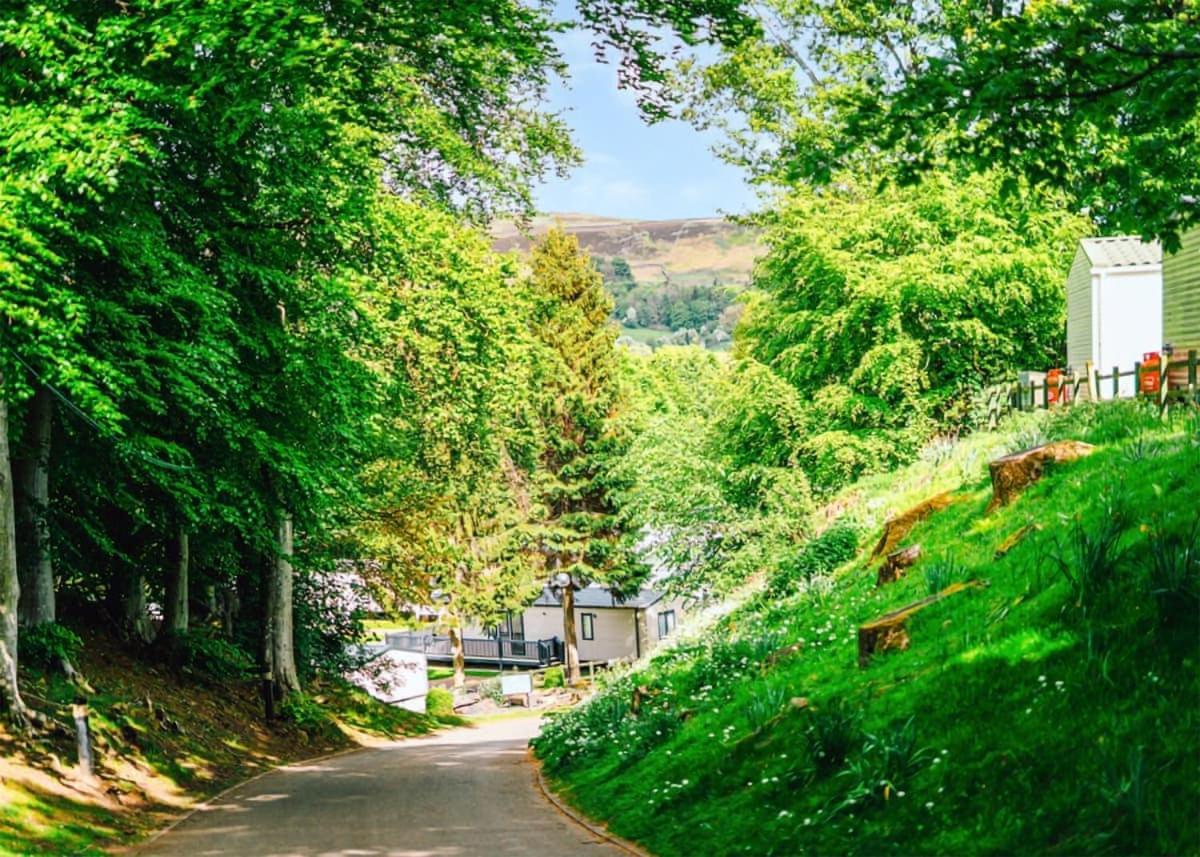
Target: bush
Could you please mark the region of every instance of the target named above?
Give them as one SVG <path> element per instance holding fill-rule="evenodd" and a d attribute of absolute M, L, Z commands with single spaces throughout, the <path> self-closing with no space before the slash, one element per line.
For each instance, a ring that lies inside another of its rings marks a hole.
<path fill-rule="evenodd" d="M 860 727 L 861 714 L 842 700 L 836 700 L 825 706 L 813 709 L 810 713 L 806 737 L 810 757 L 819 773 L 827 773 L 840 767 L 848 757 L 862 742 Z"/>
<path fill-rule="evenodd" d="M 455 716 L 453 693 L 445 688 L 436 687 L 430 689 L 426 699 L 427 713 L 436 718 L 447 718 Z"/>
<path fill-rule="evenodd" d="M 73 663 L 77 662 L 83 647 L 83 641 L 77 634 L 65 626 L 55 623 L 45 623 L 20 631 L 19 645 L 21 659 L 27 664 L 45 669 L 57 668 L 63 661 Z"/>
<path fill-rule="evenodd" d="M 853 782 L 846 804 L 854 804 L 860 801 L 886 801 L 903 790 L 908 782 L 919 770 L 929 754 L 928 750 L 918 746 L 914 720 L 910 718 L 904 722 L 893 725 L 875 735 L 867 734 L 862 753 L 852 761 L 843 775 Z"/>
<path fill-rule="evenodd" d="M 479 683 L 479 691 L 482 697 L 489 699 L 498 705 L 504 704 L 504 696 L 500 679 L 492 679 L 487 679 Z"/>
<path fill-rule="evenodd" d="M 967 576 L 964 567 L 953 559 L 942 559 L 925 567 L 924 572 L 927 592 L 931 595 L 937 594 L 954 582 L 965 580 Z"/>
<path fill-rule="evenodd" d="M 314 736 L 331 736 L 337 733 L 337 728 L 323 707 L 304 694 L 294 693 L 289 695 L 281 705 L 279 711 L 281 717 L 291 722 L 304 732 Z"/>
<path fill-rule="evenodd" d="M 178 667 L 194 674 L 220 681 L 243 679 L 253 672 L 255 665 L 254 659 L 240 647 L 234 643 L 209 631 L 192 631 L 185 635 L 179 635 L 173 639 L 173 656 Z"/>
<path fill-rule="evenodd" d="M 547 689 L 556 688 L 560 688 L 565 686 L 565 680 L 562 667 L 553 667 L 546 670 L 543 675 L 542 687 Z"/>
<path fill-rule="evenodd" d="M 1070 584 L 1079 605 L 1090 605 L 1096 598 L 1114 579 L 1125 553 L 1122 543 L 1131 519 L 1126 498 L 1111 488 L 1098 499 L 1103 512 L 1096 521 L 1090 523 L 1077 516 L 1071 520 L 1065 541 L 1057 541 L 1054 560 Z"/>
<path fill-rule="evenodd" d="M 839 520 L 818 536 L 805 544 L 793 555 L 780 563 L 769 584 L 769 593 L 776 597 L 792 592 L 800 581 L 806 582 L 819 575 L 827 575 L 855 555 L 858 545 L 859 531 L 855 525 Z"/>
<path fill-rule="evenodd" d="M 1200 613 L 1200 519 L 1193 519 L 1190 524 L 1171 528 L 1175 520 L 1168 520 L 1167 525 L 1149 529 L 1149 549 L 1150 553 L 1149 582 L 1151 594 L 1155 601 L 1160 621 L 1166 626 L 1175 627 L 1195 622 Z"/>

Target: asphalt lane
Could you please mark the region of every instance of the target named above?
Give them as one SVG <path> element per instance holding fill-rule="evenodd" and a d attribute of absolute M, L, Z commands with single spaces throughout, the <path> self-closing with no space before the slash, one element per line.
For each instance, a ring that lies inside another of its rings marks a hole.
<path fill-rule="evenodd" d="M 244 785 L 205 806 L 137 854 L 179 857 L 432 857 L 570 857 L 575 854 L 602 857 L 625 853 L 574 823 L 547 802 L 537 790 L 532 767 L 526 759 L 527 741 L 538 729 L 536 717 L 495 721 L 280 769 Z"/>

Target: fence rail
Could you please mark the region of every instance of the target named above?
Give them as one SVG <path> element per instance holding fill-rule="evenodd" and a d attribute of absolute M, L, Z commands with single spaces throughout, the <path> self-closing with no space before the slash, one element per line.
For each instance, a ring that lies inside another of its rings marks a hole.
<path fill-rule="evenodd" d="M 545 640 L 526 640 L 503 637 L 499 638 L 462 638 L 464 657 L 467 663 L 494 665 L 500 668 L 507 665 L 545 667 L 562 660 L 562 644 L 556 637 Z M 385 637 L 388 646 L 399 649 L 424 653 L 430 662 L 453 662 L 453 649 L 449 636 L 417 632 L 389 632 Z"/>
<path fill-rule="evenodd" d="M 1197 350 L 1190 350 L 1186 356 L 1163 356 L 1155 367 L 1136 362 L 1131 370 L 1115 366 L 1106 374 L 1088 363 L 1085 372 L 1072 376 L 1060 375 L 1055 382 L 1031 380 L 1027 383 L 1012 381 L 994 385 L 984 391 L 988 428 L 994 428 L 1002 414 L 1014 410 L 1030 410 L 1069 406 L 1080 401 L 1097 401 L 1105 399 L 1140 399 L 1156 402 L 1162 409 L 1173 403 L 1186 402 L 1200 402 L 1200 387 L 1198 383 L 1198 368 L 1200 361 Z M 1133 385 L 1122 385 L 1121 380 L 1132 377 Z M 1156 383 L 1144 384 L 1151 377 Z M 1153 388 L 1146 393 L 1144 387 Z"/>

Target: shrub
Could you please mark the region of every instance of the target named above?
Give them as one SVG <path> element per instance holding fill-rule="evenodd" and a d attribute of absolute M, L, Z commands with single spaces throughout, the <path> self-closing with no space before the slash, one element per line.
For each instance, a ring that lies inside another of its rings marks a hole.
<path fill-rule="evenodd" d="M 785 688 L 777 686 L 766 686 L 752 696 L 746 707 L 746 717 L 752 731 L 760 731 L 783 710 L 788 701 L 788 694 Z"/>
<path fill-rule="evenodd" d="M 426 701 L 427 713 L 436 718 L 446 718 L 454 716 L 454 697 L 452 692 L 444 688 L 436 687 L 430 689 Z"/>
<path fill-rule="evenodd" d="M 21 629 L 19 641 L 21 659 L 27 664 L 47 669 L 58 667 L 64 661 L 71 663 L 77 662 L 83 647 L 83 641 L 77 634 L 65 626 L 55 623 L 45 623 L 26 629 Z"/>
<path fill-rule="evenodd" d="M 860 728 L 861 714 L 842 700 L 835 700 L 827 705 L 811 710 L 806 735 L 809 754 L 818 772 L 827 773 L 840 767 L 848 757 L 862 742 Z"/>
<path fill-rule="evenodd" d="M 481 696 L 490 700 L 499 705 L 504 704 L 504 696 L 501 683 L 499 679 L 494 678 L 487 679 L 479 683 L 478 688 Z"/>
<path fill-rule="evenodd" d="M 1088 606 L 1112 582 L 1124 557 L 1123 538 L 1130 522 L 1130 515 L 1126 498 L 1111 488 L 1098 499 L 1103 512 L 1095 522 L 1089 523 L 1077 516 L 1070 521 L 1066 539 L 1057 541 L 1053 557 L 1059 568 L 1070 584 L 1079 604 Z"/>
<path fill-rule="evenodd" d="M 808 581 L 819 575 L 827 575 L 855 555 L 858 546 L 859 530 L 854 524 L 839 520 L 818 536 L 805 544 L 792 556 L 782 561 L 772 578 L 769 587 L 770 594 L 777 597 L 792 591 L 801 580 Z"/>
<path fill-rule="evenodd" d="M 565 680 L 562 667 L 552 667 L 543 672 L 543 681 L 542 686 L 547 689 L 556 688 L 560 688 L 565 686 Z"/>
<path fill-rule="evenodd" d="M 1165 525 L 1151 529 L 1149 533 L 1150 566 L 1149 571 L 1150 592 L 1156 603 L 1160 620 L 1165 625 L 1174 627 L 1195 620 L 1200 614 L 1200 519 L 1193 519 L 1187 527 L 1169 528 L 1172 520 Z"/>
<path fill-rule="evenodd" d="M 964 566 L 952 559 L 941 559 L 926 566 L 924 570 L 924 577 L 928 594 L 932 595 L 940 592 L 952 583 L 965 579 L 967 575 Z"/>
<path fill-rule="evenodd" d="M 852 804 L 864 799 L 868 801 L 886 801 L 902 790 L 908 782 L 920 769 L 930 751 L 918 746 L 914 719 L 910 718 L 903 723 L 894 724 L 877 734 L 868 734 L 861 753 L 850 764 L 844 774 L 853 784 L 846 802 Z"/>
<path fill-rule="evenodd" d="M 337 733 L 337 728 L 325 710 L 317 703 L 303 693 L 292 693 L 284 700 L 279 709 L 281 717 L 291 722 L 304 732 L 314 736 L 331 736 Z"/>
<path fill-rule="evenodd" d="M 173 639 L 173 656 L 178 667 L 197 675 L 221 681 L 245 678 L 254 670 L 254 659 L 236 644 L 209 631 L 192 631 L 185 635 L 179 635 Z"/>

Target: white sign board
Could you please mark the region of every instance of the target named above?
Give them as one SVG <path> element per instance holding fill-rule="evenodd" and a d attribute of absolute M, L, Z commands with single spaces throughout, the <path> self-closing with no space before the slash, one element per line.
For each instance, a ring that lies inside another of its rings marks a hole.
<path fill-rule="evenodd" d="M 411 711 L 422 713 L 426 712 L 426 697 L 429 691 L 427 658 L 423 653 L 390 649 L 381 654 L 347 677 L 351 682 L 382 702 L 404 708 Z"/>
<path fill-rule="evenodd" d="M 501 676 L 501 689 L 504 696 L 532 693 L 532 678 L 530 674 L 526 673 L 515 673 Z"/>

